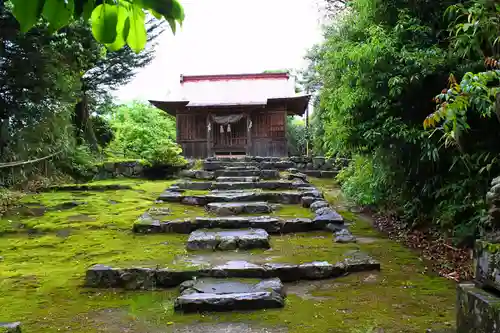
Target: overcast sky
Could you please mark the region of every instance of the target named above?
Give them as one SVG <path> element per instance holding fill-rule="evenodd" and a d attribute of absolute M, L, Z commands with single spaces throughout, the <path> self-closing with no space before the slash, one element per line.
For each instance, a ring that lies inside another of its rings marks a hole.
<path fill-rule="evenodd" d="M 186 12 L 186 17 L 183 27 L 174 37 L 169 29 L 160 36 L 155 59 L 149 66 L 141 70 L 131 83 L 117 91 L 116 97 L 123 102 L 135 99 L 167 99 L 169 92 L 174 93 L 178 87 L 180 74 L 215 74 L 260 72 L 265 70 L 290 68 L 297 69 L 304 66 L 303 58 L 309 48 L 321 39 L 320 16 L 316 0 L 180 0 Z"/>

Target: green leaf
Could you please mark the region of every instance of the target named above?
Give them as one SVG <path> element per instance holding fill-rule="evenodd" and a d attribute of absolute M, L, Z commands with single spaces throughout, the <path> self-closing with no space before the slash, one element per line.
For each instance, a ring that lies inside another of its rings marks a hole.
<path fill-rule="evenodd" d="M 132 7 L 131 15 L 129 16 L 130 20 L 130 27 L 129 32 L 127 38 L 127 43 L 134 52 L 138 53 L 143 50 L 147 42 L 147 34 L 145 26 L 145 15 L 141 7 L 134 5 Z"/>
<path fill-rule="evenodd" d="M 162 18 L 162 14 L 159 13 L 154 10 L 155 9 L 151 9 L 149 10 L 150 12 L 155 18 L 160 20 Z"/>
<path fill-rule="evenodd" d="M 185 16 L 183 7 L 180 4 L 177 0 L 172 0 L 172 10 L 173 18 L 177 19 L 181 24 L 184 20 Z"/>
<path fill-rule="evenodd" d="M 93 10 L 91 17 L 92 29 L 92 33 L 95 39 L 100 42 L 104 44 L 111 44 L 116 40 L 117 36 L 118 12 L 118 6 L 114 5 L 106 4 L 101 4 Z"/>
<path fill-rule="evenodd" d="M 26 32 L 30 30 L 37 22 L 40 16 L 44 6 L 45 0 L 28 0 L 30 1 L 22 0 L 11 0 L 13 6 L 13 14 L 19 23 L 22 32 Z"/>
<path fill-rule="evenodd" d="M 95 7 L 95 0 L 86 0 L 85 5 L 84 3 L 82 17 L 85 21 L 89 20 Z"/>
<path fill-rule="evenodd" d="M 75 5 L 73 0 L 46 0 L 43 9 L 42 16 L 49 22 L 50 26 L 50 30 L 56 31 L 69 23 L 73 15 Z"/>
<path fill-rule="evenodd" d="M 174 35 L 176 32 L 176 22 L 175 20 L 171 18 L 168 18 L 166 19 L 170 26 L 173 33 Z"/>
<path fill-rule="evenodd" d="M 130 27 L 130 21 L 129 16 L 130 14 L 127 8 L 123 6 L 118 6 L 117 14 L 118 18 L 116 29 L 117 34 L 114 42 L 110 44 L 105 44 L 111 51 L 116 51 L 122 48 L 126 43 L 126 39 L 128 35 Z M 126 28 L 126 22 L 129 22 Z M 127 31 L 124 29 L 127 28 Z"/>

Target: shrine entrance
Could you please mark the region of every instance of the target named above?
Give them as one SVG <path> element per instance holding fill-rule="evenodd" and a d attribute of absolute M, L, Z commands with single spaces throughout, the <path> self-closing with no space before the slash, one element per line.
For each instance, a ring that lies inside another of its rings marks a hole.
<path fill-rule="evenodd" d="M 212 115 L 210 117 L 211 136 L 212 146 L 212 150 L 215 155 L 245 155 L 247 150 L 248 136 L 248 114 L 233 114 L 231 115 L 220 116 Z"/>

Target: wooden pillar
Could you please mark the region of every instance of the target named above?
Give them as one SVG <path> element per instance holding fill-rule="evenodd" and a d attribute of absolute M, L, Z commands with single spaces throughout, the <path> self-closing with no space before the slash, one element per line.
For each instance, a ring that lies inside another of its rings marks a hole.
<path fill-rule="evenodd" d="M 246 151 L 246 155 L 252 155 L 252 130 L 251 126 L 252 122 L 251 117 L 251 112 L 247 112 L 246 114 L 247 124 L 247 136 Z"/>
<path fill-rule="evenodd" d="M 211 115 L 208 111 L 206 120 L 207 136 L 207 156 L 210 157 L 212 156 L 212 133 L 213 129 L 211 125 Z"/>

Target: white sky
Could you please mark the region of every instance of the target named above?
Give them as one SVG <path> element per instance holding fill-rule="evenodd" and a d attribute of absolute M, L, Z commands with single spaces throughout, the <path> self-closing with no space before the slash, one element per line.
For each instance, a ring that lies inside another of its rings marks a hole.
<path fill-rule="evenodd" d="M 179 84 L 179 74 L 215 74 L 260 72 L 266 70 L 291 68 L 298 69 L 305 65 L 303 58 L 310 47 L 321 39 L 320 16 L 317 3 L 322 0 L 180 0 L 186 12 L 186 18 L 182 27 L 174 37 L 170 30 L 165 31 L 158 41 L 156 57 L 150 65 L 140 71 L 133 81 L 116 92 L 116 97 L 123 102 L 135 99 L 167 99 L 169 92 L 174 94 Z"/>

